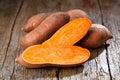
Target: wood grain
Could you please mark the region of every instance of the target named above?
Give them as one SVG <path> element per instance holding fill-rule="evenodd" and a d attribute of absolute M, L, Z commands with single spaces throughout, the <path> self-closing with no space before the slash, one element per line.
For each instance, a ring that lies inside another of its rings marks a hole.
<path fill-rule="evenodd" d="M 64 69 L 63 68 L 59 70 L 59 74 L 60 80 L 75 80 L 73 79 L 78 80 L 97 80 L 97 79 L 101 80 L 106 79 L 104 80 L 109 80 L 110 78 L 109 72 L 108 65 L 106 57 L 106 51 L 105 47 L 100 47 L 102 48 L 91 50 L 91 60 L 90 60 L 87 62 L 83 64 L 84 65 L 77 68 Z M 69 5 L 71 1 L 71 6 L 74 8 L 72 9 L 77 8 L 81 9 L 87 12 L 90 17 L 90 19 L 91 19 L 93 23 L 102 23 L 101 16 L 101 14 L 98 1 L 94 0 L 90 1 L 92 0 L 79 0 L 73 1 L 71 0 L 69 3 Z M 64 6 L 66 5 L 61 5 Z"/>
<path fill-rule="evenodd" d="M 49 9 L 45 7 L 49 6 L 48 4 L 44 4 L 46 3 L 42 0 L 35 0 L 37 1 L 31 0 L 27 0 L 25 1 L 24 1 L 20 11 L 17 18 L 14 26 L 12 38 L 11 37 L 11 41 L 10 43 L 12 44 L 8 47 L 11 48 L 13 43 L 15 47 L 16 46 L 15 48 L 16 52 L 14 52 L 16 55 L 16 57 L 20 55 L 24 49 L 19 45 L 19 43 L 21 39 L 24 35 L 25 33 L 19 29 L 21 29 L 21 28 L 31 16 L 41 12 L 45 12 L 49 11 Z M 50 68 L 34 69 L 27 69 L 23 67 L 18 64 L 15 63 L 14 66 L 14 71 L 11 77 L 12 80 L 18 80 L 16 79 L 23 80 L 35 80 L 39 79 L 38 80 L 40 79 L 43 80 L 41 79 L 45 80 L 43 79 L 48 80 L 55 80 L 57 79 L 56 74 L 57 68 Z M 55 8 L 57 4 L 57 3 L 55 0 L 56 4 L 50 3 L 50 5 L 52 5 L 53 8 Z M 54 9 L 56 11 L 57 9 L 58 8 Z M 16 44 L 14 44 L 15 42 L 16 40 Z M 12 54 L 11 55 L 12 57 Z"/>
<path fill-rule="evenodd" d="M 119 9 L 120 5 L 120 1 L 118 0 L 0 0 L 0 51 L 0 80 L 120 80 L 120 52 L 120 22 L 120 13 Z M 113 34 L 113 39 L 110 40 L 105 43 L 110 45 L 108 46 L 103 46 L 97 49 L 93 49 L 89 51 L 91 51 L 91 58 L 86 62 L 84 64 L 77 67 L 69 68 L 61 68 L 51 67 L 36 69 L 27 69 L 21 66 L 14 61 L 16 57 L 20 55 L 24 49 L 21 47 L 19 43 L 21 39 L 26 33 L 24 33 L 21 29 L 21 28 L 31 16 L 41 12 L 47 12 L 66 11 L 72 9 L 77 9 L 81 9 L 87 12 L 89 16 L 93 23 L 99 23 L 105 25 Z"/>
<path fill-rule="evenodd" d="M 101 0 L 100 3 L 101 10 L 102 14 L 102 23 L 107 26 L 112 33 L 114 38 L 113 39 L 108 41 L 107 44 L 111 44 L 107 47 L 106 46 L 107 50 L 107 57 L 109 69 L 111 77 L 112 80 L 119 80 L 120 78 L 119 74 L 120 76 L 120 22 L 119 24 L 120 20 L 120 10 L 117 9 L 120 7 L 120 0 L 114 0 L 114 3 L 113 0 L 105 0 L 107 1 Z M 113 6 L 114 5 L 116 6 Z"/>
<path fill-rule="evenodd" d="M 10 54 L 7 53 L 12 53 L 8 50 L 9 44 L 10 46 L 11 37 L 14 26 L 15 21 L 18 13 L 20 9 L 21 3 L 23 1 L 19 0 L 17 1 L 13 0 L 9 1 L 10 0 L 1 0 L 0 3 L 0 12 L 1 10 L 0 15 L 0 80 L 10 80 L 11 78 L 11 76 L 14 70 L 14 55 L 13 53 L 11 57 Z M 10 58 L 8 57 L 9 55 L 10 57 Z M 10 59 L 9 60 L 9 61 L 6 60 Z M 14 45 L 13 43 L 12 45 Z M 6 64 L 7 62 L 7 66 Z"/>

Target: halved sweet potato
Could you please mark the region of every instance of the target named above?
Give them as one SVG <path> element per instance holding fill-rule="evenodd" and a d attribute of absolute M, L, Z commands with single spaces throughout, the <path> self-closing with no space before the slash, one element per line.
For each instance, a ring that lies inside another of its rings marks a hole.
<path fill-rule="evenodd" d="M 76 66 L 86 61 L 90 57 L 90 53 L 88 49 L 87 51 L 87 49 L 76 46 L 65 47 L 61 46 L 53 47 L 45 47 L 41 45 L 37 45 L 30 47 L 25 50 L 16 60 L 16 62 L 22 65 L 27 68 L 37 68 L 49 66 L 64 67 L 71 67 Z"/>
<path fill-rule="evenodd" d="M 41 44 L 43 45 L 46 46 L 44 45 L 49 46 L 72 46 L 73 45 L 85 36 L 85 35 L 88 31 L 92 23 L 91 22 L 88 18 L 79 18 L 74 20 L 73 20 L 66 24 L 62 27 L 55 33 L 54 34 L 52 37 L 43 43 Z"/>

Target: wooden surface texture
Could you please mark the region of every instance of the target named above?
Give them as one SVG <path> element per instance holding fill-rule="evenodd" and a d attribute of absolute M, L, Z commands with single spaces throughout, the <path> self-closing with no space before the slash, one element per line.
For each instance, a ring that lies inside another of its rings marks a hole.
<path fill-rule="evenodd" d="M 0 80 L 120 80 L 120 0 L 0 0 Z M 21 39 L 26 33 L 24 33 L 21 29 L 29 18 L 37 13 L 46 12 L 66 11 L 71 9 L 81 9 L 87 12 L 89 16 L 93 23 L 99 23 L 104 25 L 111 31 L 113 35 L 113 39 L 109 40 L 106 42 L 107 46 L 103 46 L 97 49 L 91 49 L 91 55 L 90 60 L 89 60 L 85 63 L 77 67 L 69 68 L 63 68 L 51 67 L 36 69 L 27 69 L 21 66 L 15 62 L 15 58 L 19 56 L 20 53 L 24 50 L 20 45 L 19 43 Z"/>

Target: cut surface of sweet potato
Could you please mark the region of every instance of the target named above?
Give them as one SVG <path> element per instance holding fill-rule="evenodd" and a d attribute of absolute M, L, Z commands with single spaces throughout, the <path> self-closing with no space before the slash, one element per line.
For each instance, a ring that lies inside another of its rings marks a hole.
<path fill-rule="evenodd" d="M 38 67 L 38 68 L 44 65 L 49 66 L 59 65 L 57 66 L 58 68 L 60 64 L 62 66 L 69 66 L 69 67 L 73 65 L 80 64 L 86 61 L 90 57 L 90 53 L 89 50 L 77 46 L 65 47 L 57 46 L 59 47 L 44 47 L 41 45 L 37 45 L 30 47 L 25 50 L 21 55 L 22 58 L 20 58 L 24 60 L 20 60 L 18 58 L 17 62 L 21 64 L 21 62 L 19 61 L 22 61 L 22 65 L 29 68 L 32 66 L 27 66 L 28 64 L 32 65 L 33 67 L 31 68 Z M 36 66 L 33 65 L 38 65 Z M 26 63 L 27 65 L 25 65 Z"/>
<path fill-rule="evenodd" d="M 86 59 L 88 59 L 90 54 L 89 51 L 80 47 L 75 46 L 67 47 L 57 47 L 47 48 L 43 47 L 40 45 L 36 46 L 31 48 L 29 48 L 24 52 L 23 52 L 22 56 L 25 61 L 32 64 L 43 64 L 47 63 L 56 64 L 62 64 L 60 65 L 65 64 L 63 65 L 72 64 L 76 64 L 86 61 Z"/>
<path fill-rule="evenodd" d="M 62 46 L 71 46 L 77 42 L 84 37 L 87 32 L 89 29 L 91 25 L 91 21 L 89 19 L 85 18 L 80 18 L 73 20 L 68 23 L 62 27 L 49 39 L 43 43 L 43 45 L 50 46 L 59 46 L 57 45 Z"/>

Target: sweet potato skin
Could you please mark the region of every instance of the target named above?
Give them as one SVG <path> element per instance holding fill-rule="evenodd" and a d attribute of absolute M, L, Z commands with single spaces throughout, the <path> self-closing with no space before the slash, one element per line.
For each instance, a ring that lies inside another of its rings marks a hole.
<path fill-rule="evenodd" d="M 52 36 L 57 30 L 69 21 L 69 15 L 63 12 L 57 12 L 52 14 L 44 20 L 40 25 L 29 33 L 25 35 L 21 41 L 21 45 L 24 47 L 27 47 L 33 45 L 44 42 L 46 40 Z"/>
<path fill-rule="evenodd" d="M 88 16 L 86 12 L 82 10 L 78 9 L 74 9 L 70 10 L 66 12 L 70 17 L 70 21 L 75 19 L 78 18 L 88 18 Z"/>
<path fill-rule="evenodd" d="M 41 13 L 37 14 L 33 16 L 29 19 L 28 20 L 26 24 L 25 24 L 23 28 L 20 29 L 26 32 L 29 32 L 36 28 L 44 19 L 45 21 L 45 17 L 46 18 L 51 14 L 49 13 Z"/>
<path fill-rule="evenodd" d="M 97 48 L 103 45 L 104 45 L 105 41 L 107 41 L 107 40 L 112 38 L 112 33 L 104 26 L 100 24 L 92 24 L 92 25 L 88 32 L 84 37 L 85 38 L 83 38 L 78 42 L 75 44 L 81 46 L 85 48 Z"/>
<path fill-rule="evenodd" d="M 46 19 L 50 14 L 53 14 L 51 13 L 41 13 L 37 14 L 33 16 L 29 19 L 28 20 L 26 24 L 25 24 L 23 28 L 20 29 L 26 32 L 30 32 L 31 31 L 40 25 L 42 21 Z M 66 12 L 70 17 L 70 20 L 73 20 L 77 18 L 88 18 L 88 16 L 86 12 L 82 10 L 78 9 L 73 9 Z"/>

